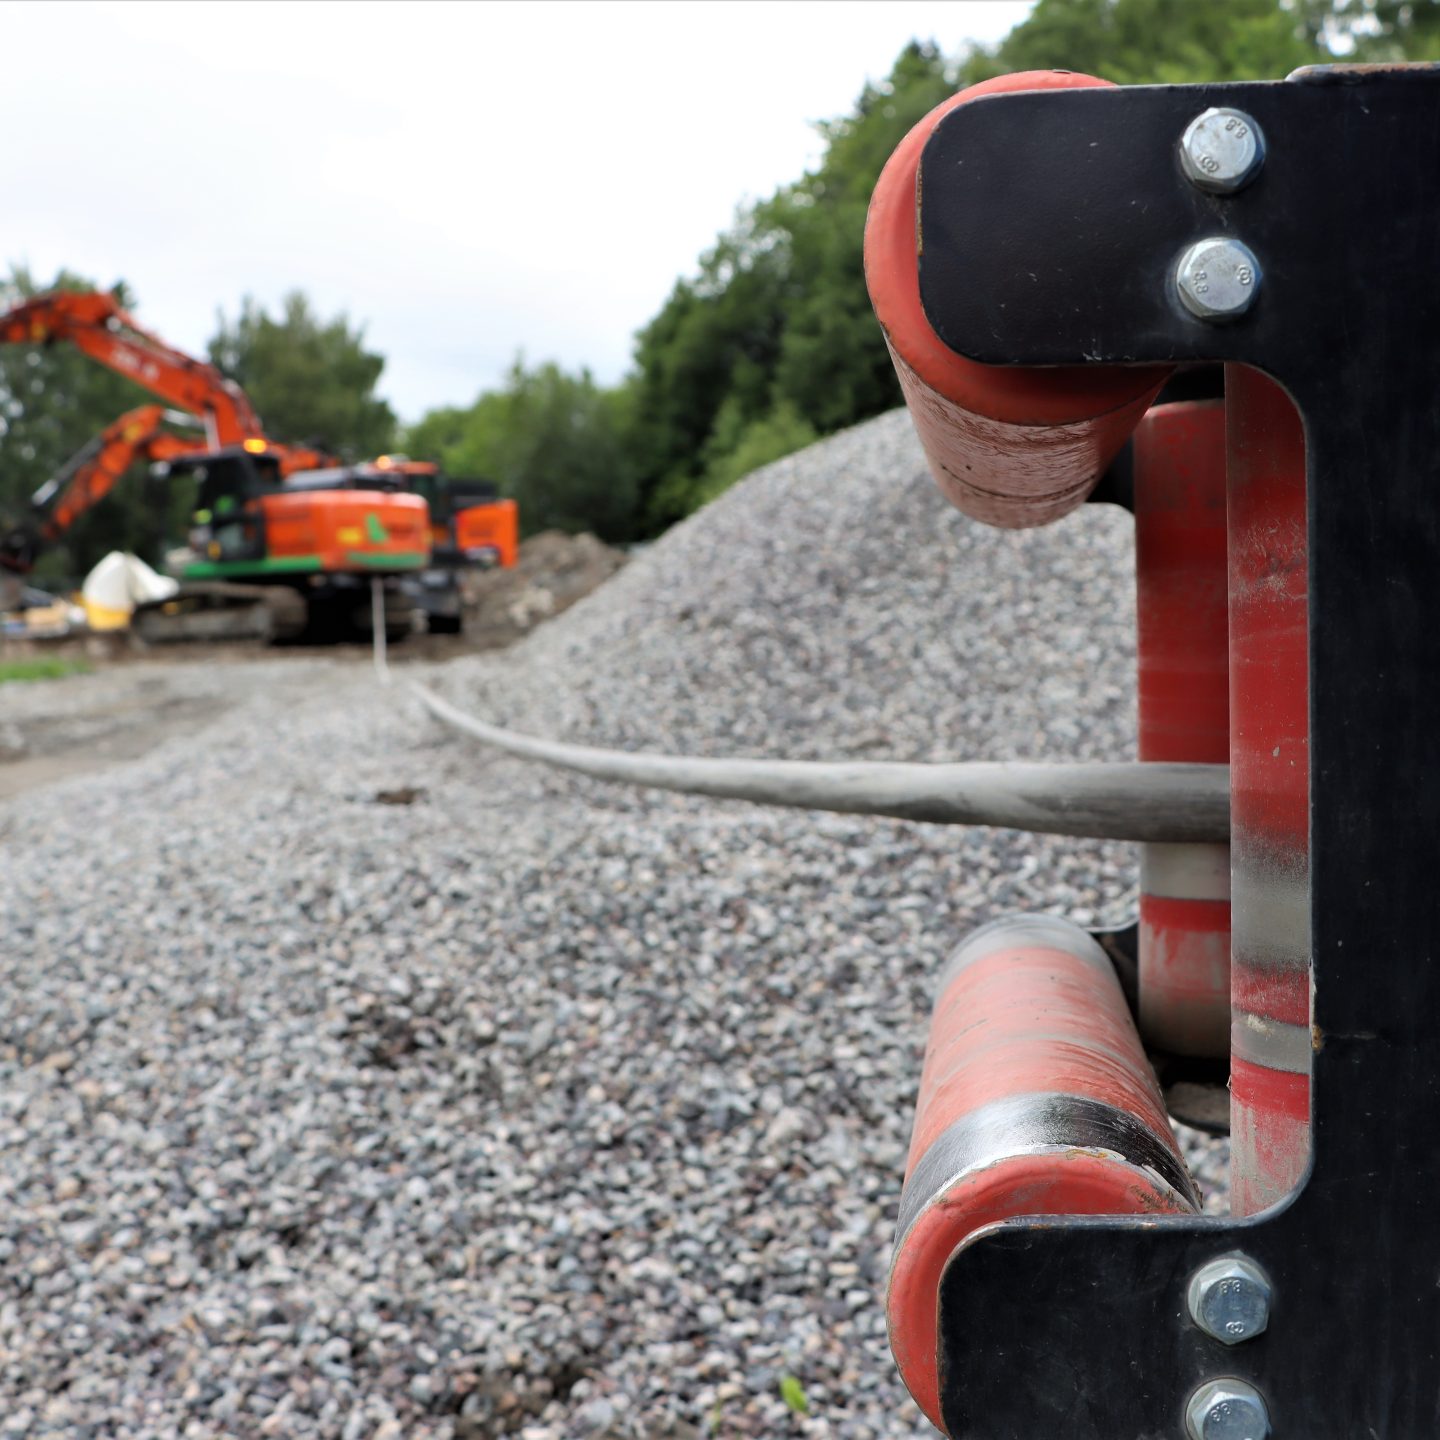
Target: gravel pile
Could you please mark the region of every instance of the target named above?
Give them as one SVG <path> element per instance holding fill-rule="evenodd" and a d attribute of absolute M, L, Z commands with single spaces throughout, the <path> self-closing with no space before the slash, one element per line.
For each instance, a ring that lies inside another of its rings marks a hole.
<path fill-rule="evenodd" d="M 883 1287 L 935 967 L 970 926 L 1005 910 L 1048 909 L 1086 923 L 1124 917 L 1134 876 L 1127 848 L 789 812 L 611 788 L 506 760 L 453 737 L 355 668 L 296 659 L 282 687 L 266 667 L 227 667 L 251 691 L 197 736 L 168 739 L 135 764 L 53 786 L 1 807 L 0 982 L 0 1437 L 280 1436 L 668 1440 L 753 1436 L 904 1437 L 931 1434 L 896 1380 L 883 1333 Z M 971 756 L 1126 757 L 1133 743 L 1130 521 L 1097 507 L 1048 530 L 1015 536 L 974 528 L 934 495 L 906 418 L 898 413 L 836 437 L 752 477 L 515 650 L 412 670 L 487 718 L 570 739 L 711 753 L 947 759 Z"/>

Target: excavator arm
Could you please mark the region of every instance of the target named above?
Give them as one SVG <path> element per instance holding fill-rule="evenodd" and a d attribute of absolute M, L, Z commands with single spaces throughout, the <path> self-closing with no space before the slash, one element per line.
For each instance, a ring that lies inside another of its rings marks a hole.
<path fill-rule="evenodd" d="M 213 365 L 186 355 L 144 328 L 107 293 L 57 291 L 29 299 L 0 314 L 0 344 L 69 343 L 93 359 L 145 387 L 169 405 L 203 419 L 212 449 L 264 437 L 260 421 L 244 391 Z"/>
<path fill-rule="evenodd" d="M 192 423 L 188 415 L 178 414 L 159 404 L 140 406 L 117 418 L 32 495 L 30 521 L 7 527 L 0 534 L 0 566 L 19 573 L 29 572 L 42 551 L 59 539 L 78 518 L 104 498 L 136 460 L 167 461 L 205 449 L 207 443 L 201 436 L 185 437 L 163 428 L 168 424 Z"/>

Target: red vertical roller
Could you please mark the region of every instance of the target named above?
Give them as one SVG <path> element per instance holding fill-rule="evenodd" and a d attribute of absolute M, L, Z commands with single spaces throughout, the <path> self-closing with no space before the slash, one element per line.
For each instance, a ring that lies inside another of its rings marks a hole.
<path fill-rule="evenodd" d="M 932 473 L 943 492 L 960 510 L 986 523 L 1013 528 L 1043 525 L 1079 506 L 1141 418 L 1170 370 L 1156 367 L 1048 367 L 1041 369 L 977 364 L 960 356 L 940 341 L 923 312 L 919 290 L 917 192 L 922 151 L 937 122 L 954 107 L 988 95 L 1015 91 L 1096 87 L 1108 83 L 1090 76 L 1062 71 L 1034 71 L 998 77 L 961 91 L 928 114 L 897 147 L 875 187 L 866 224 L 865 269 L 871 298 Z"/>
<path fill-rule="evenodd" d="M 1224 405 L 1215 400 L 1164 405 L 1150 411 L 1135 432 L 1133 465 L 1137 579 L 1139 754 L 1141 760 L 1227 764 L 1229 755 L 1227 526 Z M 1182 1055 L 1225 1056 L 1230 1048 L 1230 859 L 1227 845 L 1142 845 L 1139 920 L 1139 1012 L 1141 1035 L 1154 1047 Z"/>
<path fill-rule="evenodd" d="M 1228 427 L 1232 814 L 1232 1210 L 1252 1214 L 1285 1197 L 1302 1180 L 1309 1158 L 1309 1086 L 1312 1054 L 1308 828 L 1309 804 L 1306 493 L 1304 433 L 1298 414 L 1281 387 L 1255 370 L 1230 365 L 1226 382 Z"/>
<path fill-rule="evenodd" d="M 958 947 L 942 977 L 930 1029 L 887 1295 L 887 1315 L 892 1348 L 905 1383 L 925 1413 L 942 1430 L 936 1348 L 938 1287 L 946 1263 L 954 1251 L 987 1225 L 1023 1215 L 1187 1213 L 1196 1208 L 1195 1192 L 1168 1127 L 1165 1110 L 1109 959 L 1089 935 L 1069 922 L 1044 916 L 1020 916 L 983 927 Z M 1017 1293 L 1014 1304 L 1032 1303 Z"/>

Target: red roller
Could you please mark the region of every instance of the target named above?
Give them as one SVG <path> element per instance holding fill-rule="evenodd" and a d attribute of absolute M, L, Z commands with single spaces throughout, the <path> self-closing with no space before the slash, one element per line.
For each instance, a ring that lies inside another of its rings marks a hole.
<path fill-rule="evenodd" d="M 1021 915 L 979 929 L 956 951 L 941 980 L 931 1026 L 890 1274 L 887 1307 L 891 1346 L 909 1391 L 941 1430 L 936 1352 L 938 1287 L 946 1263 L 955 1250 L 985 1226 L 1023 1215 L 1191 1213 L 1196 1207 L 1195 1191 L 1174 1143 L 1161 1099 L 1109 960 L 1088 934 L 1064 920 Z"/>
<path fill-rule="evenodd" d="M 1232 364 L 1226 374 L 1228 436 L 1233 927 L 1231 1081 L 1232 1147 L 1232 1211 L 1253 1214 L 1286 1196 L 1303 1179 L 1310 1152 L 1309 1091 L 1312 1056 L 1309 900 L 1308 565 L 1304 434 L 1299 415 L 1283 389 L 1256 370 Z"/>
<path fill-rule="evenodd" d="M 1137 574 L 1139 754 L 1144 761 L 1229 763 L 1227 528 L 1224 405 L 1216 400 L 1165 405 L 1151 410 L 1135 431 L 1133 468 Z M 1148 1043 L 1176 1054 L 1223 1057 L 1230 1048 L 1230 857 L 1225 845 L 1147 845 L 1142 847 L 1138 958 L 1140 1030 Z"/>
<path fill-rule="evenodd" d="M 922 149 L 940 118 L 956 106 L 986 95 L 1025 90 L 1095 87 L 1109 83 L 1076 72 L 1038 71 L 998 77 L 962 91 L 933 110 L 901 142 L 884 169 L 873 194 L 866 225 L 865 268 L 870 295 L 918 433 L 937 483 L 953 504 L 977 520 L 1013 529 L 1052 522 L 1080 505 L 1145 412 L 1170 370 L 1161 368 L 1073 367 L 1028 368 L 982 365 L 959 356 L 938 338 L 924 314 L 918 290 L 917 185 Z"/>

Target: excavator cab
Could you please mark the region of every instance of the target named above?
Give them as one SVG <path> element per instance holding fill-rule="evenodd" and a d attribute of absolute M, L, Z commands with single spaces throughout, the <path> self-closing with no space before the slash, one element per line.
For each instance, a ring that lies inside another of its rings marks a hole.
<path fill-rule="evenodd" d="M 265 519 L 260 500 L 281 490 L 280 460 L 275 454 L 240 446 L 172 462 L 171 474 L 189 472 L 198 484 L 189 539 L 197 557 L 215 564 L 265 559 L 268 552 Z"/>

